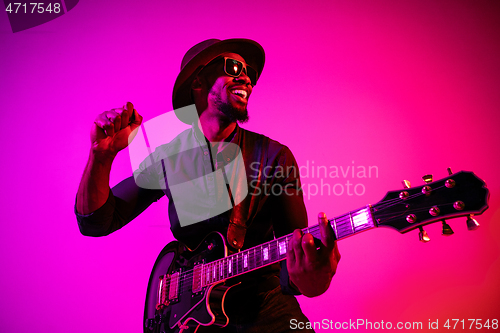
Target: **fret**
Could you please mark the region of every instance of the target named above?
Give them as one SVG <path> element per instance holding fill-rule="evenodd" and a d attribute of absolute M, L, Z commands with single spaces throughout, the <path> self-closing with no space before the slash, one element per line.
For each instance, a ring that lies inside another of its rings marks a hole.
<path fill-rule="evenodd" d="M 275 241 L 270 241 L 272 242 L 268 243 L 269 253 L 269 261 L 272 262 L 276 260 L 277 258 L 277 252 L 278 254 L 276 243 Z"/>
<path fill-rule="evenodd" d="M 208 263 L 206 267 L 205 274 L 205 280 L 207 285 L 209 285 L 211 282 L 210 275 L 211 277 L 210 270 L 210 263 Z"/>
<path fill-rule="evenodd" d="M 238 275 L 239 274 L 238 265 L 238 253 L 234 255 L 233 259 L 233 263 L 234 275 Z"/>
<path fill-rule="evenodd" d="M 227 258 L 225 262 L 225 277 L 227 278 L 231 275 L 230 272 L 232 272 L 231 267 L 230 269 L 231 261 L 230 263 L 231 258 Z"/>
<path fill-rule="evenodd" d="M 255 268 L 263 266 L 262 265 L 262 246 L 258 246 L 255 250 Z"/>
<path fill-rule="evenodd" d="M 232 273 L 233 275 L 237 275 L 237 263 L 236 256 L 233 256 L 231 260 Z"/>
<path fill-rule="evenodd" d="M 237 274 L 239 274 L 243 272 L 242 255 L 242 253 L 240 252 L 236 254 L 236 258 Z"/>
<path fill-rule="evenodd" d="M 242 271 L 244 272 L 248 271 L 248 250 L 246 250 L 241 253 L 241 263 Z"/>
<path fill-rule="evenodd" d="M 249 259 L 250 255 L 249 257 L 250 250 L 248 249 L 242 252 L 242 267 L 244 272 L 248 271 L 250 269 L 249 266 L 250 261 Z"/>
<path fill-rule="evenodd" d="M 273 240 L 273 261 L 278 261 L 280 258 L 279 244 L 279 240 L 277 238 L 274 242 Z"/>
<path fill-rule="evenodd" d="M 336 219 L 334 218 L 332 222 L 333 222 L 334 232 L 336 236 L 336 240 L 337 239 L 339 238 L 339 234 L 337 230 Z"/>
<path fill-rule="evenodd" d="M 254 247 L 252 250 L 253 253 L 250 258 L 251 264 L 251 269 L 254 269 L 258 267 L 257 260 L 256 248 Z"/>
<path fill-rule="evenodd" d="M 352 212 L 347 213 L 349 214 L 349 219 L 352 231 L 353 234 L 355 230 L 353 222 L 352 213 Z"/>
<path fill-rule="evenodd" d="M 216 260 L 214 263 L 215 281 L 219 281 L 221 280 L 220 273 L 221 260 Z"/>
<path fill-rule="evenodd" d="M 228 259 L 224 257 L 222 265 L 223 274 L 223 278 L 226 279 L 228 275 L 227 274 L 227 263 Z"/>

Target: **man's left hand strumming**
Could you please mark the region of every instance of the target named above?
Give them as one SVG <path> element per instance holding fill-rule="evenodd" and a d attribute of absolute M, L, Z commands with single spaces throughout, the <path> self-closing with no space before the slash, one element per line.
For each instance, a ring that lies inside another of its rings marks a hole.
<path fill-rule="evenodd" d="M 319 213 L 318 218 L 319 227 L 321 234 L 321 243 L 318 249 L 313 237 L 310 233 L 305 234 L 299 229 L 295 230 L 292 237 L 287 255 L 287 267 L 291 284 L 300 292 L 307 297 L 312 297 L 319 296 L 327 290 L 336 271 L 340 256 L 334 232 L 326 217 L 326 213 Z"/>

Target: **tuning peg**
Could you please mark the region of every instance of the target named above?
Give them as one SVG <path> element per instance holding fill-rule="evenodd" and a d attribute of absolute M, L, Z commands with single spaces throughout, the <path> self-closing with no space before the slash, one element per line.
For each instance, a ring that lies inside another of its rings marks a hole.
<path fill-rule="evenodd" d="M 430 241 L 430 238 L 426 232 L 427 231 L 424 231 L 422 227 L 419 227 L 419 239 L 420 241 L 425 243 Z"/>
<path fill-rule="evenodd" d="M 403 187 L 407 189 L 411 187 L 411 185 L 410 181 L 406 180 L 404 180 L 402 181 Z"/>
<path fill-rule="evenodd" d="M 425 183 L 431 183 L 433 179 L 433 176 L 430 174 L 426 175 L 425 175 L 421 178 L 423 179 Z"/>
<path fill-rule="evenodd" d="M 469 231 L 471 231 L 477 229 L 480 225 L 476 220 L 471 217 L 473 216 L 472 214 L 468 216 L 467 221 L 467 227 Z"/>
<path fill-rule="evenodd" d="M 447 169 L 449 175 L 452 175 L 453 174 L 451 169 L 449 166 Z"/>
<path fill-rule="evenodd" d="M 451 228 L 446 222 L 445 220 L 442 220 L 442 235 L 447 236 L 454 234 L 453 230 Z"/>

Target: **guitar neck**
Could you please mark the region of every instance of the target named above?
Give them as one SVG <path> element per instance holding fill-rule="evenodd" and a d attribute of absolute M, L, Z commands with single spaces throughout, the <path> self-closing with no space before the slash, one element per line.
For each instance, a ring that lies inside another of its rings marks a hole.
<path fill-rule="evenodd" d="M 221 281 L 231 277 L 238 276 L 285 259 L 289 242 L 292 237 L 292 233 L 281 237 L 246 250 L 233 254 L 223 258 L 203 265 L 201 275 L 202 285 L 207 285 Z M 376 227 L 376 225 L 372 217 L 371 206 L 367 206 L 362 208 L 334 218 L 329 221 L 335 233 L 337 239 L 343 239 L 363 231 Z M 310 233 L 316 238 L 320 239 L 320 233 L 319 226 L 316 225 L 302 229 L 303 233 Z"/>

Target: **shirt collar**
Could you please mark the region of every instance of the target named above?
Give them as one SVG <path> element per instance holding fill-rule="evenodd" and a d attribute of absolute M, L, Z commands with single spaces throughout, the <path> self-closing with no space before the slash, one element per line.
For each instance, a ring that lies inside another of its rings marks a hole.
<path fill-rule="evenodd" d="M 240 150 L 240 145 L 241 129 L 237 123 L 235 128 L 231 134 L 227 137 L 221 145 L 217 153 L 222 153 L 225 165 L 226 164 L 234 159 L 235 159 Z M 208 141 L 197 125 L 193 125 L 193 129 L 194 135 L 201 147 L 205 146 L 208 147 Z"/>

